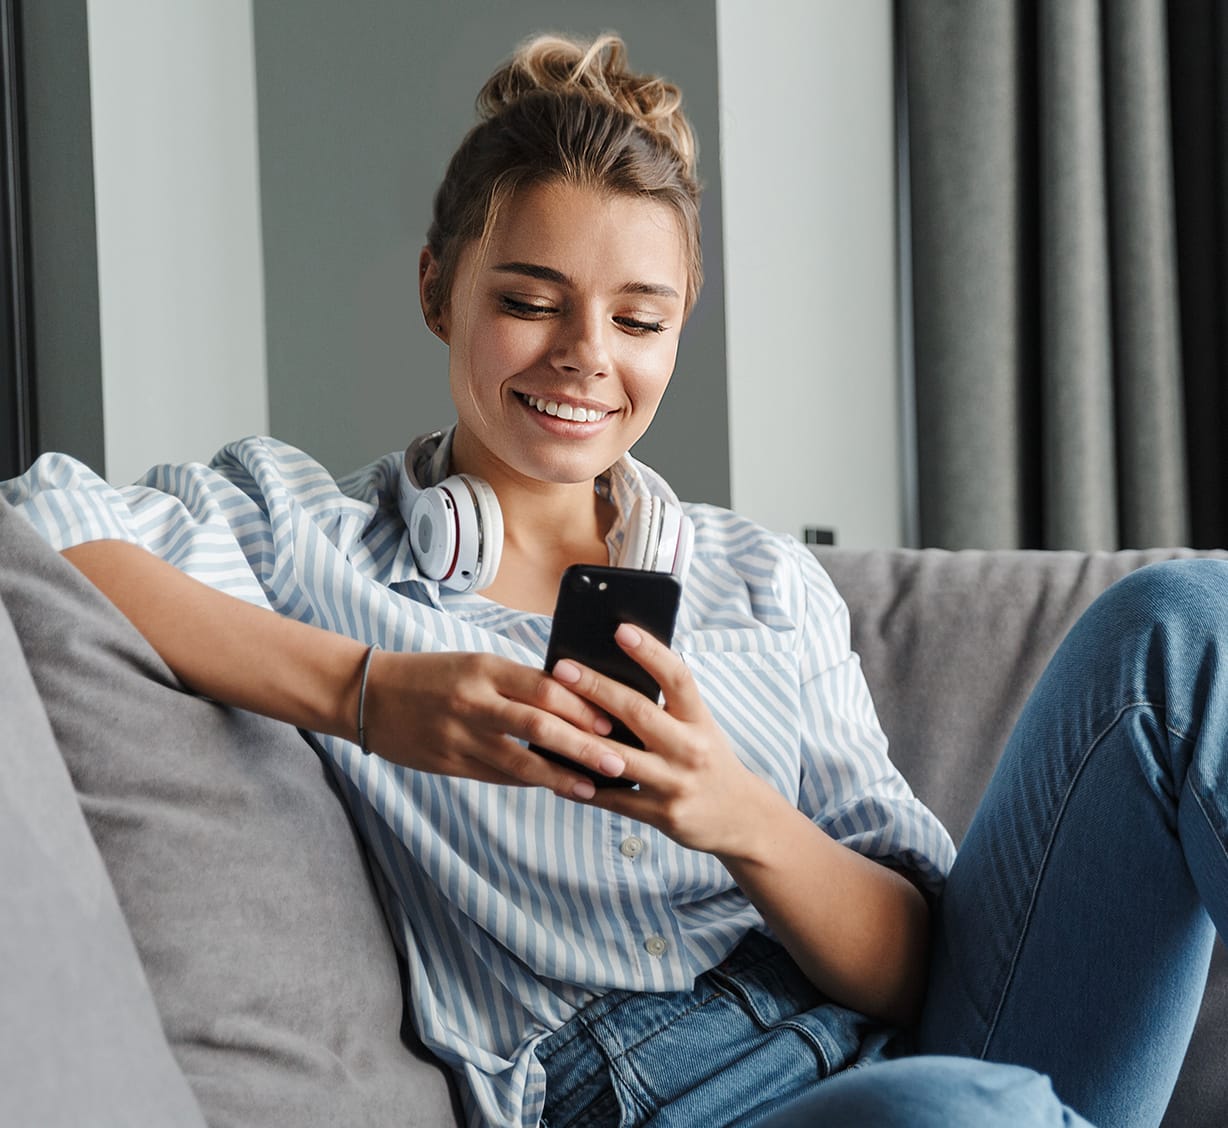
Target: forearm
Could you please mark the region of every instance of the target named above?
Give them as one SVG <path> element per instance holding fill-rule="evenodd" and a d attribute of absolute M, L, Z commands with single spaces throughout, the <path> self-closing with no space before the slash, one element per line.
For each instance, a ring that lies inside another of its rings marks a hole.
<path fill-rule="evenodd" d="M 717 855 L 807 976 L 834 1001 L 872 1016 L 906 1026 L 916 1019 L 924 994 L 929 948 L 929 910 L 921 892 L 904 876 L 839 844 L 765 783 L 747 796 L 746 834 Z"/>
<path fill-rule="evenodd" d="M 66 550 L 63 554 L 126 615 L 187 688 L 225 704 L 254 711 L 310 730 L 351 737 L 355 734 L 359 669 L 366 649 L 362 643 L 295 621 L 210 588 L 135 545 L 117 541 L 95 541 Z"/>

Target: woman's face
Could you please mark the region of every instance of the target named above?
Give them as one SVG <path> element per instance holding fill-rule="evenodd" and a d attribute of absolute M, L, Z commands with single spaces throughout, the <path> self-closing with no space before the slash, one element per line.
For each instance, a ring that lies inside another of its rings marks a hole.
<path fill-rule="evenodd" d="M 686 296 L 686 253 L 679 223 L 669 206 L 625 195 L 609 195 L 557 181 L 521 189 L 501 212 L 484 258 L 474 241 L 461 254 L 450 299 L 439 321 L 450 348 L 450 387 L 458 414 L 454 467 L 497 482 L 511 477 L 549 483 L 589 482 L 626 452 L 650 424 L 673 371 Z"/>

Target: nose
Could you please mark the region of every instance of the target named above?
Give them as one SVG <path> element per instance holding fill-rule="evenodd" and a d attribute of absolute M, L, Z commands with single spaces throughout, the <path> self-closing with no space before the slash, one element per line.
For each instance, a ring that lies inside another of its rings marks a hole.
<path fill-rule="evenodd" d="M 595 312 L 575 311 L 569 316 L 560 320 L 558 333 L 551 359 L 556 368 L 569 374 L 584 377 L 599 377 L 609 374 L 611 365 L 607 337 L 608 327 L 603 316 Z"/>

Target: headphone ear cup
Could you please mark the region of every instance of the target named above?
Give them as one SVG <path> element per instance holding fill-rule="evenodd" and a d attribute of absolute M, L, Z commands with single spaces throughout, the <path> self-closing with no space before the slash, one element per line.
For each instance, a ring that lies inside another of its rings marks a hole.
<path fill-rule="evenodd" d="M 492 488 L 480 478 L 462 474 L 448 477 L 436 486 L 421 491 L 413 505 L 407 522 L 411 546 L 417 566 L 424 575 L 455 591 L 480 591 L 492 583 L 498 570 L 503 540 L 503 524 L 500 506 Z"/>
<path fill-rule="evenodd" d="M 492 487 L 482 479 L 468 474 L 461 474 L 461 478 L 468 488 L 475 508 L 478 541 L 474 555 L 473 576 L 470 587 L 463 590 L 481 591 L 492 584 L 499 569 L 504 531 L 500 504 Z"/>
<path fill-rule="evenodd" d="M 640 497 L 635 502 L 627 521 L 623 544 L 616 561 L 616 566 L 671 573 L 680 579 L 685 577 L 692 551 L 694 539 L 693 523 L 680 507 L 657 497 Z"/>
<path fill-rule="evenodd" d="M 455 569 L 459 531 L 455 495 L 442 484 L 419 492 L 406 518 L 411 548 L 417 568 L 428 578 L 446 582 Z"/>
<path fill-rule="evenodd" d="M 657 543 L 659 539 L 661 522 L 660 511 L 661 502 L 656 497 L 638 497 L 627 520 L 623 543 L 615 566 L 645 570 L 654 570 Z"/>

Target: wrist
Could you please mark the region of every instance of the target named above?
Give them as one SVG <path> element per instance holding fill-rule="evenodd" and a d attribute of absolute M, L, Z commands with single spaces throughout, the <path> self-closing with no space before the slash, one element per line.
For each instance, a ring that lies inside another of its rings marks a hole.
<path fill-rule="evenodd" d="M 794 805 L 769 782 L 747 770 L 746 777 L 738 791 L 737 818 L 732 823 L 737 829 L 714 854 L 731 873 L 748 868 L 765 869 L 779 864 L 782 852 L 788 849 L 794 822 L 799 818 L 809 822 Z"/>

